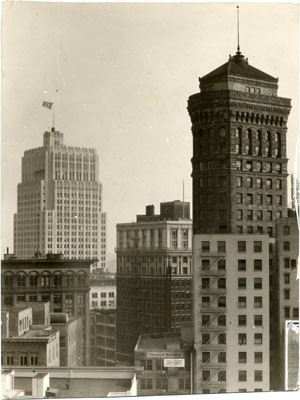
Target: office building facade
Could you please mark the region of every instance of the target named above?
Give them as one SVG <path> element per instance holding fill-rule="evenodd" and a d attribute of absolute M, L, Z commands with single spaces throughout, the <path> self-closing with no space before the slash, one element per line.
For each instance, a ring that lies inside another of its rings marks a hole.
<path fill-rule="evenodd" d="M 200 92 L 189 97 L 188 110 L 192 123 L 193 145 L 192 171 L 193 187 L 193 230 L 195 234 L 222 233 L 254 233 L 274 235 L 275 229 L 275 218 L 287 217 L 287 162 L 286 147 L 287 121 L 291 106 L 290 99 L 279 97 L 277 93 L 279 80 L 251 66 L 246 58 L 239 51 L 226 63 L 199 79 L 200 83 Z"/>
<path fill-rule="evenodd" d="M 159 215 L 155 215 L 153 206 L 147 206 L 146 216 L 138 215 L 136 223 L 125 223 L 117 225 L 117 319 L 117 360 L 121 363 L 134 364 L 134 349 L 140 334 L 144 333 L 171 332 L 179 331 L 180 327 L 192 324 L 192 285 L 191 266 L 192 222 L 189 218 L 189 210 L 187 203 L 177 202 L 161 203 L 161 211 Z M 174 212 L 178 212 L 177 217 Z"/>
<path fill-rule="evenodd" d="M 90 351 L 90 331 L 89 284 L 90 266 L 94 260 L 65 260 L 60 256 L 50 255 L 46 258 L 40 258 L 20 260 L 21 259 L 8 259 L 2 261 L 1 280 L 2 289 L 1 294 L 1 300 L 3 305 L 8 306 L 14 305 L 18 302 L 46 302 L 50 301 L 50 308 L 51 312 L 68 313 L 69 317 L 81 317 L 82 321 L 83 356 L 82 365 L 89 365 Z"/>
<path fill-rule="evenodd" d="M 62 133 L 53 129 L 49 132 L 44 132 L 43 146 L 25 151 L 22 161 L 22 179 L 18 186 L 18 195 L 17 212 L 14 217 L 14 255 L 21 259 L 33 258 L 36 253 L 43 255 L 50 253 L 62 253 L 66 259 L 94 259 L 93 267 L 106 267 L 106 214 L 102 212 L 102 186 L 99 180 L 99 162 L 97 153 L 95 149 L 77 147 L 64 145 Z"/>

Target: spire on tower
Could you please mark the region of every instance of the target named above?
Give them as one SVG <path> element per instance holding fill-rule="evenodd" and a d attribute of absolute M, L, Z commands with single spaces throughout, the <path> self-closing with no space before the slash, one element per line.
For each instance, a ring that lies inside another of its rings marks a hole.
<path fill-rule="evenodd" d="M 240 50 L 239 35 L 239 6 L 237 6 L 237 55 L 240 55 L 241 54 Z"/>

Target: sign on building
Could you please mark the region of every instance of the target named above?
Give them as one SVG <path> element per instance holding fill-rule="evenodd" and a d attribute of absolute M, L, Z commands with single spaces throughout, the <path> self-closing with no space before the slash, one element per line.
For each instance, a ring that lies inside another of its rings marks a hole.
<path fill-rule="evenodd" d="M 171 367 L 179 368 L 183 368 L 185 365 L 185 360 L 183 359 L 164 359 L 164 367 L 173 368 Z"/>

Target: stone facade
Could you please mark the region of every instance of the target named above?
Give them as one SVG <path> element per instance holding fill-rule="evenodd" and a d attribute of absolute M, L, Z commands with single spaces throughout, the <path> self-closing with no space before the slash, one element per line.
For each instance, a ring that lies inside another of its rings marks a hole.
<path fill-rule="evenodd" d="M 287 121 L 291 105 L 290 100 L 277 96 L 278 80 L 250 66 L 245 58 L 239 52 L 228 62 L 200 79 L 200 92 L 189 97 L 188 108 L 192 123 L 193 143 L 192 173 L 193 183 L 193 224 L 194 233 L 266 233 L 273 237 L 275 230 L 275 218 L 286 216 L 287 198 L 287 166 L 286 145 Z"/>

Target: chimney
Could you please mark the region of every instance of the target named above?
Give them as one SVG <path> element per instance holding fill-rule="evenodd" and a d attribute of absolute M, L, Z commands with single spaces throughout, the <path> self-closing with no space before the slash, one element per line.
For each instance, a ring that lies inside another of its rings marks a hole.
<path fill-rule="evenodd" d="M 155 214 L 155 209 L 154 205 L 147 205 L 146 208 L 146 216 L 154 216 Z"/>

